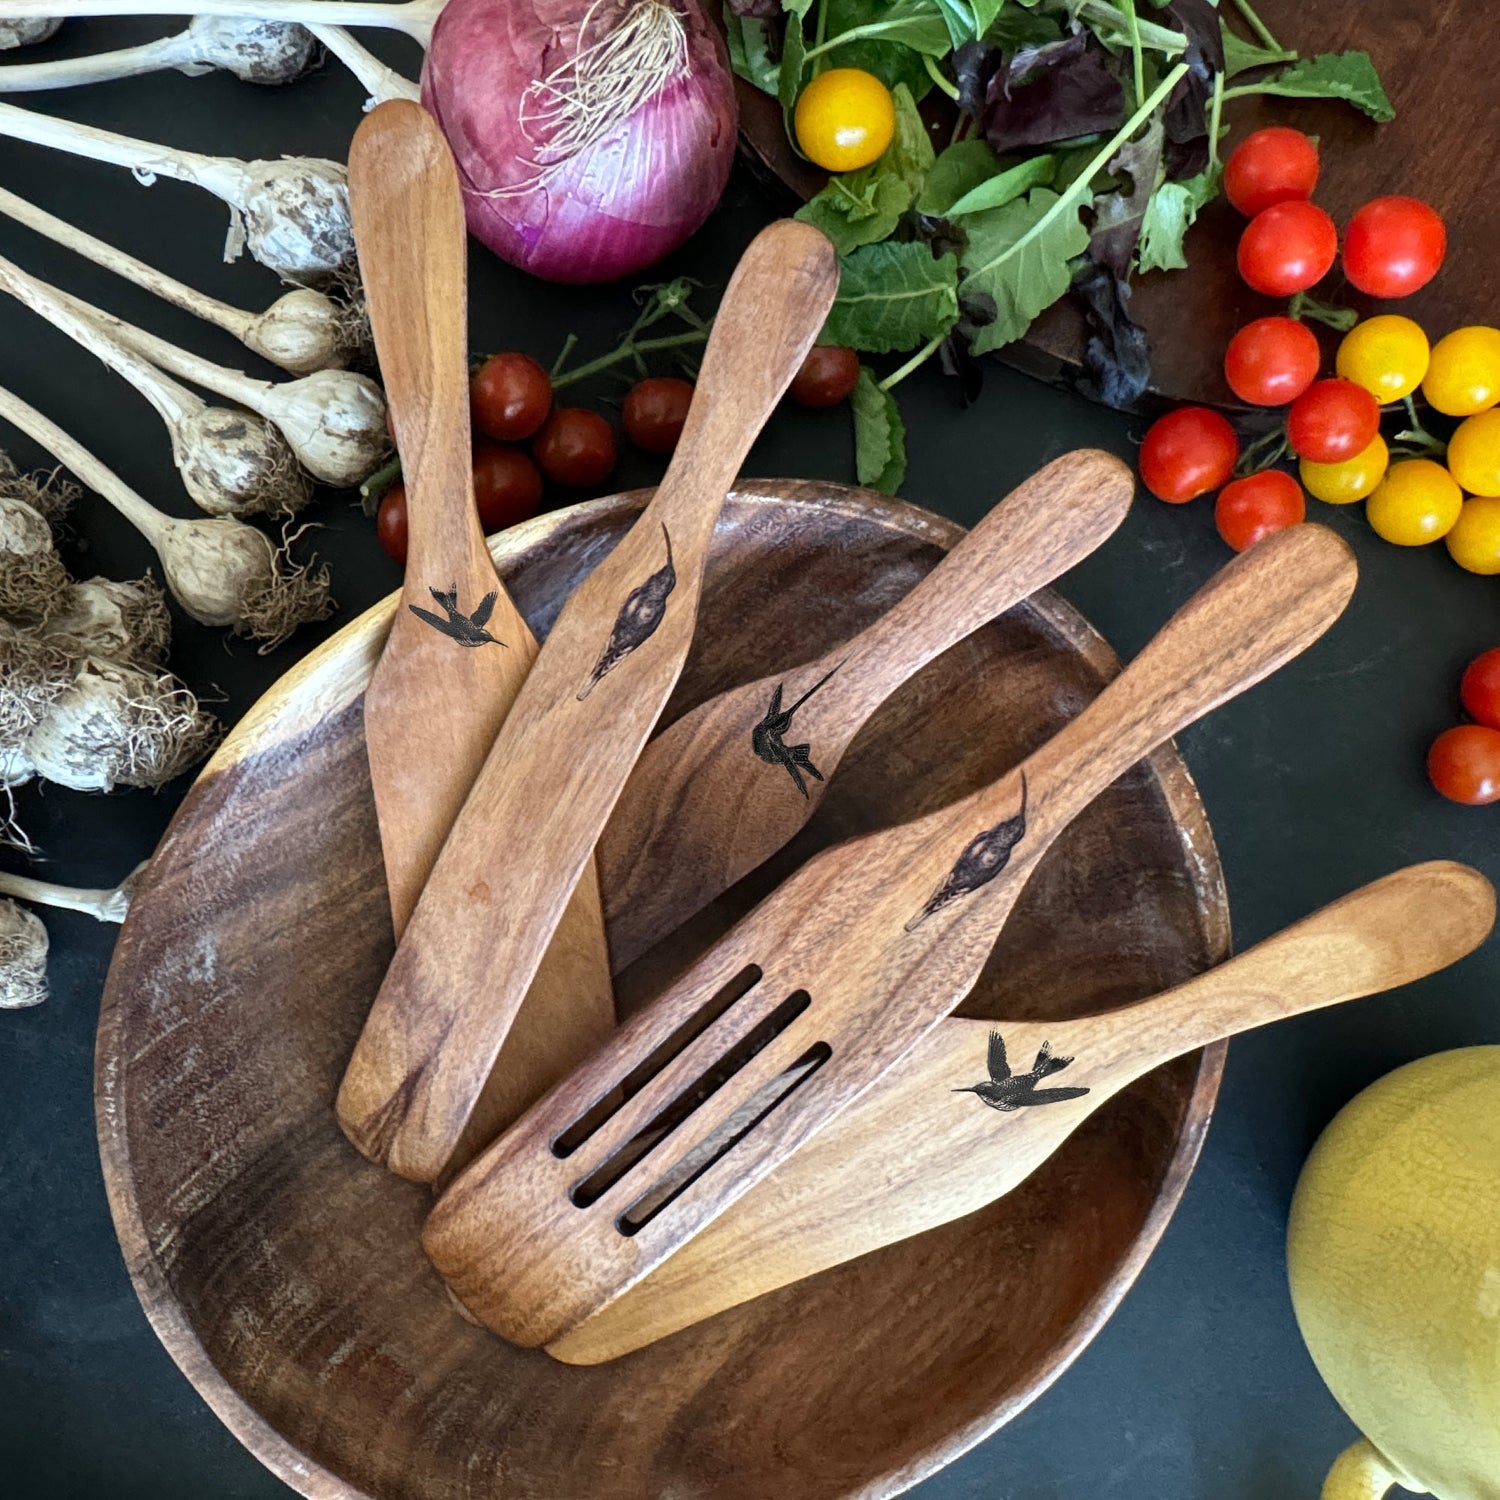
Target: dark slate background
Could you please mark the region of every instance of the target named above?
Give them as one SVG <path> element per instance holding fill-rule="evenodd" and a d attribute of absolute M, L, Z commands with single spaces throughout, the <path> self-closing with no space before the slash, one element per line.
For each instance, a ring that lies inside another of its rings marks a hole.
<path fill-rule="evenodd" d="M 1408 1059 L 1443 1048 L 1499 1041 L 1500 946 L 1493 944 L 1449 971 L 1401 993 L 1285 1024 L 1235 1043 L 1204 1159 L 1159 1250 L 1111 1323 L 1060 1381 L 1007 1429 L 916 1491 L 925 1500 L 1201 1500 L 1265 1500 L 1315 1495 L 1327 1462 L 1353 1435 L 1300 1345 L 1285 1286 L 1285 1216 L 1300 1165 L 1320 1129 L 1359 1088 Z M 97 1005 L 115 931 L 78 916 L 50 913 L 52 999 L 41 1009 L 0 1015 L 0 1489 L 11 1500 L 270 1500 L 291 1495 L 223 1430 L 160 1348 L 137 1306 L 113 1237 L 96 1156 L 91 1060 Z M 1358 512 L 1314 508 L 1357 547 L 1363 580 L 1346 618 L 1299 662 L 1182 738 L 1221 847 L 1241 947 L 1401 864 L 1437 856 L 1467 859 L 1500 880 L 1495 810 L 1453 808 L 1428 790 L 1422 768 L 1426 743 L 1457 716 L 1457 677 L 1467 659 L 1500 641 L 1500 581 L 1462 574 L 1438 547 L 1411 554 L 1378 542 Z M 970 411 L 932 367 L 900 387 L 912 449 L 905 496 L 968 524 L 1043 461 L 1082 443 L 1131 454 L 1142 424 L 994 366 Z M 79 120 L 222 155 L 345 154 L 362 96 L 350 78 L 335 68 L 280 91 L 258 90 L 225 77 L 140 79 L 22 101 Z M 219 264 L 226 214 L 205 192 L 164 180 L 147 190 L 118 169 L 3 140 L 0 182 L 208 290 L 253 309 L 277 293 L 270 274 L 251 262 Z M 166 510 L 188 514 L 160 426 L 141 398 L 29 313 L 0 298 L 0 380 L 55 417 Z M 1126 658 L 1226 558 L 1206 502 L 1178 510 L 1142 496 L 1122 530 L 1060 587 Z M 333 565 L 339 612 L 266 658 L 179 618 L 172 666 L 231 723 L 300 655 L 399 582 L 348 494 L 322 494 L 312 510 L 318 552 Z M 524 349 L 549 362 L 569 331 L 587 353 L 606 349 L 633 316 L 627 287 L 575 290 L 535 284 L 476 249 L 472 270 L 473 347 Z M 26 788 L 20 811 L 60 881 L 108 886 L 150 853 L 184 789 L 98 798 Z M 231 364 L 242 362 L 238 344 L 0 219 L 0 251 L 61 284 Z M 751 475 L 852 477 L 852 444 L 845 414 L 778 413 L 747 463 Z M 744 243 L 783 205 L 743 168 L 708 226 L 662 270 L 721 285 Z M 153 560 L 143 540 L 92 496 L 75 517 L 68 561 L 76 575 L 138 576 Z M 166 32 L 177 22 L 76 21 L 30 58 L 92 50 Z M 653 481 L 660 467 L 627 454 L 617 486 Z M 416 49 L 392 37 L 375 45 L 414 74 Z M 25 465 L 43 456 L 0 424 L 0 441 Z"/>

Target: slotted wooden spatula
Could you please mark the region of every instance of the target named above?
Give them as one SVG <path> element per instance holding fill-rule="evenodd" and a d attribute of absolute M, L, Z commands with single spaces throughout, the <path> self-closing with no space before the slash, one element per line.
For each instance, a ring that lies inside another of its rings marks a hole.
<path fill-rule="evenodd" d="M 388 399 L 399 431 L 408 506 L 408 564 L 396 617 L 364 697 L 365 734 L 395 930 L 399 939 L 447 834 L 537 654 L 536 640 L 497 577 L 480 529 L 472 487 L 466 338 L 466 236 L 459 183 L 451 154 L 433 118 L 416 103 L 394 100 L 371 111 L 354 134 L 349 163 L 350 201 L 361 271 Z M 587 868 L 515 1026 L 510 1050 L 488 1085 L 466 1153 L 483 1144 L 610 1034 L 615 1018 L 596 872 Z"/>
<path fill-rule="evenodd" d="M 719 307 L 682 437 L 656 495 L 623 540 L 571 596 L 548 637 L 437 860 L 353 1054 L 338 1100 L 340 1123 L 362 1151 L 405 1176 L 433 1181 L 447 1165 L 555 928 L 650 729 L 676 681 L 692 637 L 703 567 L 718 511 L 746 453 L 819 332 L 839 285 L 837 260 L 829 240 L 808 225 L 783 220 L 759 234 L 744 254 Z"/>
<path fill-rule="evenodd" d="M 1114 533 L 1130 506 L 1134 481 L 1126 465 L 1107 453 L 1085 449 L 1055 460 L 998 504 L 907 596 L 866 630 L 801 667 L 736 688 L 701 704 L 649 743 L 633 771 L 597 849 L 613 964 L 621 968 L 787 843 L 811 816 L 850 742 L 886 697 L 928 662 L 1083 559 Z"/>
<path fill-rule="evenodd" d="M 1009 910 L 1044 850 L 1089 801 L 1152 748 L 1303 650 L 1339 616 L 1353 589 L 1357 570 L 1347 545 L 1322 527 L 1302 525 L 1274 534 L 1237 558 L 1205 586 L 1092 704 L 1010 774 L 946 809 L 825 851 L 794 874 L 667 991 L 480 1156 L 440 1199 L 424 1232 L 424 1247 L 462 1302 L 485 1323 L 520 1345 L 549 1344 L 620 1295 L 754 1186 L 909 1051 L 971 988 Z"/>
<path fill-rule="evenodd" d="M 562 1361 L 591 1364 L 615 1358 L 741 1302 L 976 1210 L 1017 1186 L 1113 1095 L 1160 1064 L 1202 1046 L 1273 1021 L 1405 985 L 1456 961 L 1477 947 L 1494 927 L 1495 892 L 1485 876 L 1461 864 L 1434 862 L 1408 867 L 1351 894 L 1243 954 L 1161 995 L 1105 1014 L 1060 1022 L 997 1023 L 947 1017 L 873 1086 L 743 1198 L 624 1295 L 548 1348 Z"/>

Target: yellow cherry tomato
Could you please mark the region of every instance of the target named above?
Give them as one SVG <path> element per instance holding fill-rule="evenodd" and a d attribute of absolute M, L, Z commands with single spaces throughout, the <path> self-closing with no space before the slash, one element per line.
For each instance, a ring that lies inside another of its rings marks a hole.
<path fill-rule="evenodd" d="M 1447 466 L 1454 479 L 1470 494 L 1489 497 L 1500 496 L 1500 411 L 1490 410 L 1472 416 L 1461 422 L 1448 443 Z"/>
<path fill-rule="evenodd" d="M 1403 316 L 1385 314 L 1361 320 L 1341 341 L 1336 358 L 1337 374 L 1368 390 L 1383 404 L 1401 400 L 1419 387 L 1428 370 L 1430 349 L 1426 334 L 1416 322 Z"/>
<path fill-rule="evenodd" d="M 1451 332 L 1433 346 L 1427 372 L 1422 383 L 1423 394 L 1433 408 L 1446 415 L 1466 417 L 1485 411 L 1500 402 L 1500 329 L 1486 326 L 1469 326 Z"/>
<path fill-rule="evenodd" d="M 1458 519 L 1445 538 L 1446 545 L 1455 562 L 1468 571 L 1478 574 L 1500 574 L 1500 497 L 1480 497 L 1466 500 Z"/>
<path fill-rule="evenodd" d="M 890 92 L 880 80 L 862 69 L 836 68 L 819 74 L 807 85 L 797 100 L 794 117 L 796 138 L 805 156 L 826 170 L 842 173 L 864 167 L 879 158 L 890 144 L 895 130 L 895 110 Z"/>
<path fill-rule="evenodd" d="M 1420 546 L 1445 537 L 1457 521 L 1465 501 L 1461 490 L 1445 467 L 1429 459 L 1402 460 L 1390 466 L 1383 481 L 1369 498 L 1365 514 L 1375 532 L 1386 541 L 1399 546 Z"/>
<path fill-rule="evenodd" d="M 1373 442 L 1353 458 L 1337 463 L 1318 463 L 1304 459 L 1299 462 L 1301 480 L 1305 489 L 1316 498 L 1330 504 L 1350 504 L 1367 498 L 1381 482 L 1386 473 L 1389 461 L 1388 448 L 1383 438 L 1378 433 Z"/>

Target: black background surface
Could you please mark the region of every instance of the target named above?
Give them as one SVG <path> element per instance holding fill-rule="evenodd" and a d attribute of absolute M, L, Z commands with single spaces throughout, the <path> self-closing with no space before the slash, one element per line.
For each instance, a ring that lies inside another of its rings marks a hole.
<path fill-rule="evenodd" d="M 1405 992 L 1287 1023 L 1235 1043 L 1203 1161 L 1160 1248 L 1110 1324 L 1058 1383 L 1008 1428 L 916 1491 L 925 1500 L 1278 1500 L 1315 1495 L 1326 1465 L 1353 1434 L 1300 1345 L 1284 1282 L 1284 1218 L 1300 1165 L 1320 1129 L 1353 1093 L 1392 1067 L 1434 1050 L 1499 1040 L 1500 944 Z M 0 1489 L 11 1500 L 263 1500 L 290 1495 L 221 1427 L 159 1347 L 135 1301 L 112 1233 L 96 1154 L 92 1098 L 93 1028 L 115 929 L 50 912 L 52 999 L 40 1009 L 0 1015 Z M 1362 565 L 1362 584 L 1344 620 L 1300 661 L 1182 738 L 1220 844 L 1241 948 L 1391 868 L 1434 856 L 1466 859 L 1500 880 L 1496 810 L 1450 807 L 1425 785 L 1422 756 L 1432 736 L 1457 718 L 1457 676 L 1470 656 L 1500 642 L 1500 581 L 1462 574 L 1439 547 L 1411 553 L 1379 543 L 1359 513 L 1315 505 L 1316 517 L 1352 539 Z M 911 436 L 907 498 L 969 524 L 1041 462 L 1082 443 L 1130 454 L 1142 424 L 991 365 L 978 405 L 961 412 L 953 388 L 929 367 L 899 388 Z M 333 67 L 281 91 L 172 75 L 20 101 L 67 117 L 223 155 L 346 154 L 362 91 Z M 0 182 L 195 284 L 254 309 L 277 293 L 272 275 L 250 261 L 219 264 L 226 213 L 206 192 L 164 180 L 147 190 L 119 169 L 0 140 Z M 0 381 L 60 421 L 165 510 L 190 514 L 152 410 L 117 379 L 18 305 L 0 298 Z M 1060 587 L 1127 659 L 1226 556 L 1206 503 L 1170 509 L 1142 495 L 1121 531 Z M 171 665 L 231 723 L 301 654 L 399 582 L 349 495 L 322 493 L 311 511 L 317 551 L 333 565 L 338 613 L 266 658 L 178 617 Z M 567 333 L 578 333 L 582 356 L 608 348 L 633 315 L 628 288 L 568 289 L 533 283 L 476 247 L 471 267 L 473 347 L 526 349 L 549 363 Z M 20 812 L 59 881 L 108 886 L 149 854 L 180 798 L 181 787 L 98 798 L 27 787 Z M 228 364 L 245 363 L 232 340 L 0 219 L 0 254 Z M 780 412 L 746 465 L 754 476 L 853 477 L 847 415 Z M 741 167 L 710 224 L 662 270 L 721 284 L 749 236 L 779 209 L 775 196 Z M 144 540 L 91 496 L 75 516 L 67 558 L 75 575 L 137 576 L 153 561 Z M 27 59 L 96 49 L 164 32 L 177 22 L 77 22 Z M 615 487 L 654 481 L 660 466 L 627 454 Z M 0 424 L 0 443 L 28 466 L 43 455 Z M 416 49 L 392 38 L 376 47 L 415 73 Z"/>

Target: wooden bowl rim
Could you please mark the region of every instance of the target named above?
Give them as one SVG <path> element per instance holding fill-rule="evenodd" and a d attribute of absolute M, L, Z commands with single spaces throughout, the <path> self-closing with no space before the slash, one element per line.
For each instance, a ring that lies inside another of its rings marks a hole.
<path fill-rule="evenodd" d="M 96 1128 L 107 1199 L 130 1279 L 150 1325 L 171 1358 L 216 1416 L 257 1460 L 307 1500 L 388 1500 L 347 1481 L 297 1449 L 219 1372 L 152 1252 L 134 1189 L 124 1098 L 118 1084 L 123 1005 L 112 960 L 101 999 L 95 1054 Z M 1043 1362 L 1026 1389 L 867 1486 L 859 1500 L 896 1496 L 940 1470 L 1009 1422 L 1049 1388 L 1092 1341 L 1134 1282 L 1164 1233 L 1196 1165 L 1217 1098 L 1228 1045 L 1220 1042 L 1203 1050 L 1178 1139 L 1144 1222 L 1121 1263 Z M 399 600 L 398 589 L 365 610 L 282 674 L 244 715 L 198 774 L 157 847 L 167 844 L 201 785 L 242 760 L 277 727 L 292 732 L 352 703 L 362 690 Z M 831 481 L 745 480 L 728 493 L 727 501 L 827 509 L 885 525 L 948 550 L 967 532 L 960 524 L 908 502 Z M 1194 875 L 1204 906 L 1208 946 L 1223 958 L 1231 951 L 1228 900 L 1217 849 L 1195 781 L 1171 742 L 1149 757 L 1170 812 L 1196 856 Z M 486 540 L 497 567 L 514 560 L 552 534 L 580 521 L 641 510 L 655 491 L 643 487 L 543 514 Z M 1106 679 L 1119 671 L 1119 660 L 1102 636 L 1065 600 L 1048 588 L 1027 602 Z"/>

